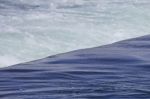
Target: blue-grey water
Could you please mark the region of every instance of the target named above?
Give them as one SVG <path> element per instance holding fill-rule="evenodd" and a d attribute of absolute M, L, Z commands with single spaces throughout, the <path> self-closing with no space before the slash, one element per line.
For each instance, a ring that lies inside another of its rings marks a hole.
<path fill-rule="evenodd" d="M 53 55 L 79 49 L 86 48 L 94 47 L 98 46 L 112 43 L 118 41 L 139 36 L 142 36 L 150 33 L 150 0 L 0 0 L 0 67 L 4 67 L 19 63 L 43 58 L 47 56 Z"/>
<path fill-rule="evenodd" d="M 0 99 L 150 99 L 150 34 L 150 23 L 150 0 L 0 0 L 0 75 Z M 133 38 L 135 39 L 124 40 L 129 38 Z M 30 61 L 35 60 L 37 61 Z"/>
<path fill-rule="evenodd" d="M 63 54 L 56 55 L 52 56 L 39 60 L 22 64 L 21 64 L 0 69 L 0 99 L 150 99 L 150 35 L 139 38 L 123 41 L 109 45 L 93 48 L 75 51 Z"/>

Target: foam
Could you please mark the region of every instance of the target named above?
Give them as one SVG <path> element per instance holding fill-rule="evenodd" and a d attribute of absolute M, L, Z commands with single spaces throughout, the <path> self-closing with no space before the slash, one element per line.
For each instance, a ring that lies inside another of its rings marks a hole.
<path fill-rule="evenodd" d="M 11 1 L 9 0 L 5 0 L 4 6 L 10 6 L 2 10 L 0 7 L 0 57 L 0 66 L 7 66 L 19 63 L 33 60 L 56 54 L 84 48 L 99 46 L 111 43 L 130 38 L 132 38 L 149 34 L 150 30 L 149 19 L 150 15 L 149 11 L 149 7 L 150 1 L 146 0 L 131 0 L 133 1 L 127 0 L 89 0 L 44 0 L 46 1 L 40 0 L 15 0 Z M 10 1 L 8 5 L 7 2 L 5 1 Z M 24 4 L 24 10 L 22 7 Z"/>
<path fill-rule="evenodd" d="M 0 65 L 1 67 L 5 66 L 3 67 L 15 64 L 20 62 L 21 61 L 12 56 L 0 56 Z"/>

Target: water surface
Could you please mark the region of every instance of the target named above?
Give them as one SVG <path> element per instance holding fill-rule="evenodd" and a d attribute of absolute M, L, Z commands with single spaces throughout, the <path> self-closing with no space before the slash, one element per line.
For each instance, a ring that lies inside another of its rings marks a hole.
<path fill-rule="evenodd" d="M 22 64 L 11 66 L 6 68 L 0 69 L 0 99 L 149 99 L 150 97 L 150 53 L 150 36 L 146 36 L 144 37 L 138 38 L 130 40 L 124 41 L 110 45 L 94 48 L 70 52 L 69 53 L 52 56 L 39 60 Z"/>
<path fill-rule="evenodd" d="M 150 33 L 150 1 L 148 0 L 43 0 L 0 0 L 0 66 L 3 67 L 8 66 L 19 63 L 33 60 L 42 58 L 48 56 L 66 52 L 78 49 L 85 48 L 93 47 L 112 43 L 121 40 L 125 39 L 144 35 Z"/>

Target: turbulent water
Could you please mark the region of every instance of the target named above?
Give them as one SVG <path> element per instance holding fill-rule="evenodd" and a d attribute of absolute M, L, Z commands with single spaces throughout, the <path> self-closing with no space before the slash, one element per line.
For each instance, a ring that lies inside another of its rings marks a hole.
<path fill-rule="evenodd" d="M 2 67 L 19 63 L 23 62 L 37 59 L 56 54 L 78 49 L 92 47 L 107 44 L 121 40 L 133 37 L 141 36 L 150 33 L 150 0 L 0 0 L 0 66 Z"/>
<path fill-rule="evenodd" d="M 130 40 L 124 41 L 110 45 L 94 48 L 76 51 L 70 52 L 69 53 L 52 56 L 43 59 L 14 66 L 3 68 L 0 69 L 0 99 L 150 99 L 150 35 L 147 36 Z"/>

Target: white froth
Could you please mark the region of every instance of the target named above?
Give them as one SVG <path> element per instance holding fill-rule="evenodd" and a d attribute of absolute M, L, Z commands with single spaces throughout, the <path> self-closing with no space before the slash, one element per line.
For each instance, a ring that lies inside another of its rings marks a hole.
<path fill-rule="evenodd" d="M 150 33 L 150 20 L 149 22 L 150 16 L 150 0 L 89 0 L 30 0 L 1 0 L 0 3 L 0 66 L 3 67 L 19 63 L 38 59 L 55 54 L 62 53 L 78 49 L 99 46 L 112 43 L 118 41 L 139 36 L 142 36 Z"/>

